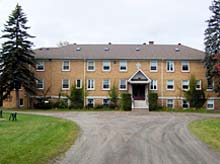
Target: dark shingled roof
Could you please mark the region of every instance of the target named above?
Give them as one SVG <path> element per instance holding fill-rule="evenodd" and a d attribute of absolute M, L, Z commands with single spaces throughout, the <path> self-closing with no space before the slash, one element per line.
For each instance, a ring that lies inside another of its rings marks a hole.
<path fill-rule="evenodd" d="M 131 44 L 132 45 L 122 44 L 103 44 L 101 45 L 97 44 L 83 45 L 73 44 L 68 46 L 52 48 L 41 48 L 34 50 L 36 59 L 125 59 L 130 60 L 134 59 L 138 60 L 145 59 L 149 59 L 182 60 L 201 60 L 205 57 L 205 53 L 199 50 L 194 49 L 180 44 L 176 45 L 170 45 L 148 44 L 141 44 L 137 45 Z"/>

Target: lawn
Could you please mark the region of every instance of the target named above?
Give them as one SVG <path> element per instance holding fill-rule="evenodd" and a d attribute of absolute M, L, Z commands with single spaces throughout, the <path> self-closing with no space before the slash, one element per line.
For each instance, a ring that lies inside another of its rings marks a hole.
<path fill-rule="evenodd" d="M 206 119 L 193 121 L 193 122 L 189 124 L 189 128 L 192 133 L 194 134 L 205 143 L 209 145 L 209 146 L 215 150 L 220 151 L 220 118 L 215 118 L 211 119 Z"/>
<path fill-rule="evenodd" d="M 17 115 L 17 121 L 8 121 L 9 114 L 5 113 L 3 114 L 4 119 L 0 119 L 0 163 L 5 164 L 32 164 L 39 163 L 37 164 L 46 163 L 52 159 L 56 156 L 64 152 L 71 146 L 78 135 L 79 131 L 79 127 L 72 122 L 62 119 L 55 118 L 51 117 L 32 115 L 20 114 Z"/>

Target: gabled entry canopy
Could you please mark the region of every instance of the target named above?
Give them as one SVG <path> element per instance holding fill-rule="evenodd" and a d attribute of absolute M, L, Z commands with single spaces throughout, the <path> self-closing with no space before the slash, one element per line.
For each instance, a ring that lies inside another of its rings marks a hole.
<path fill-rule="evenodd" d="M 130 79 L 128 81 L 129 83 L 134 84 L 147 84 L 151 82 L 151 80 L 140 68 L 136 73 L 132 75 Z"/>

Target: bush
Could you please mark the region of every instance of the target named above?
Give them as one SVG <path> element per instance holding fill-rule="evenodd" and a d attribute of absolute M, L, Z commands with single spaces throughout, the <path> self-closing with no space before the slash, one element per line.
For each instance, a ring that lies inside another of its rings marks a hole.
<path fill-rule="evenodd" d="M 113 85 L 109 93 L 110 101 L 110 105 L 108 106 L 112 109 L 116 109 L 118 106 L 118 88 L 114 85 Z"/>
<path fill-rule="evenodd" d="M 120 106 L 122 110 L 129 111 L 131 110 L 131 103 L 132 105 L 131 100 L 131 94 L 129 93 L 122 93 L 121 95 Z"/>
<path fill-rule="evenodd" d="M 53 103 L 49 101 L 48 103 L 42 102 L 41 102 L 34 104 L 34 108 L 39 109 L 52 109 L 53 107 Z"/>
<path fill-rule="evenodd" d="M 149 93 L 148 97 L 149 103 L 149 110 L 152 111 L 159 109 L 158 108 L 158 94 L 156 93 Z"/>
<path fill-rule="evenodd" d="M 70 95 L 67 95 L 68 98 L 71 102 L 70 108 L 77 109 L 82 109 L 84 105 L 84 97 L 83 88 L 78 89 L 74 84 L 71 88 L 71 91 Z"/>
<path fill-rule="evenodd" d="M 63 99 L 59 100 L 56 102 L 55 102 L 53 107 L 56 108 L 60 109 L 64 109 L 68 108 L 68 104 L 63 100 L 61 100 Z"/>

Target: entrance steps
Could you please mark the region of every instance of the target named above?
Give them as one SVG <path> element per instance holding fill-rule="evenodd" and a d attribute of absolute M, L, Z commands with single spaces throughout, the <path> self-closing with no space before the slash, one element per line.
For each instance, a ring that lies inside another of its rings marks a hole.
<path fill-rule="evenodd" d="M 145 100 L 134 100 L 132 104 L 132 111 L 139 111 L 139 110 L 143 111 L 144 110 L 149 111 L 149 109 L 148 105 Z"/>

